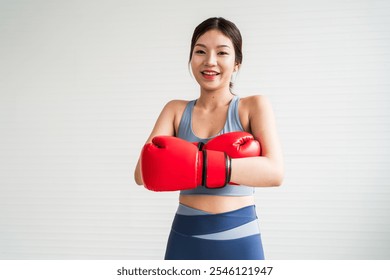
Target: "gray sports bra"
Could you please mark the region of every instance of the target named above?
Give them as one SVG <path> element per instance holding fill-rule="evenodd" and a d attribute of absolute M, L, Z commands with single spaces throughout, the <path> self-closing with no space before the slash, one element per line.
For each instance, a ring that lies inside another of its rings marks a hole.
<path fill-rule="evenodd" d="M 194 106 L 195 106 L 196 100 L 190 101 L 186 106 L 179 124 L 178 133 L 177 137 L 181 138 L 190 142 L 200 142 L 207 143 L 211 139 L 219 135 L 229 132 L 240 131 L 244 131 L 244 130 L 239 119 L 238 110 L 239 96 L 234 96 L 229 106 L 228 111 L 227 118 L 224 126 L 222 130 L 216 135 L 212 137 L 208 138 L 200 138 L 195 135 L 192 128 L 192 114 Z M 186 195 L 210 195 L 233 196 L 246 196 L 254 194 L 254 187 L 250 187 L 241 185 L 231 185 L 229 184 L 222 188 L 211 189 L 200 186 L 194 189 L 181 191 L 180 193 Z"/>

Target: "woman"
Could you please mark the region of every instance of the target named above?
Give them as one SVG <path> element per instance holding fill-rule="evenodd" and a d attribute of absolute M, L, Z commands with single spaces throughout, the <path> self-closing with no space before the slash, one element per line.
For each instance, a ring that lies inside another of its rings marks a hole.
<path fill-rule="evenodd" d="M 180 190 L 179 205 L 173 224 L 166 251 L 165 259 L 264 259 L 264 255 L 256 213 L 254 197 L 254 187 L 280 186 L 283 179 L 283 160 L 272 108 L 266 97 L 258 95 L 240 98 L 232 93 L 232 75 L 239 70 L 242 62 L 242 41 L 240 31 L 233 23 L 223 18 L 209 18 L 196 27 L 192 38 L 189 62 L 194 76 L 200 87 L 200 97 L 192 101 L 174 100 L 167 103 L 160 114 L 143 150 L 135 171 L 135 180 L 138 185 L 144 185 L 151 190 L 160 191 Z M 249 143 L 258 143 L 255 153 L 231 155 L 230 147 L 233 143 Z M 204 148 L 195 145 L 204 142 Z"/>

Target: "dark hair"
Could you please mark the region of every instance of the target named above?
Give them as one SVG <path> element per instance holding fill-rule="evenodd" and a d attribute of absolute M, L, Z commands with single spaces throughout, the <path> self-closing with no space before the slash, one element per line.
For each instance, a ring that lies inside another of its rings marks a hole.
<path fill-rule="evenodd" d="M 200 37 L 208 31 L 213 30 L 217 30 L 221 32 L 232 41 L 235 53 L 235 62 L 239 65 L 241 64 L 243 59 L 242 48 L 242 39 L 240 31 L 234 23 L 221 17 L 213 17 L 204 21 L 197 26 L 194 31 L 191 42 L 191 47 L 190 51 L 189 62 L 191 61 L 194 48 L 197 41 Z M 230 89 L 232 89 L 234 83 L 230 82 Z"/>

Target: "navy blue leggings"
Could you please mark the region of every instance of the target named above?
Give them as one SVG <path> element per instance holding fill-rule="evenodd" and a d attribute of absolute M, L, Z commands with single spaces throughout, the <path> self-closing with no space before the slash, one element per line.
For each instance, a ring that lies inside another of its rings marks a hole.
<path fill-rule="evenodd" d="M 217 214 L 212 214 L 188 207 L 180 204 L 174 219 L 166 250 L 165 259 L 168 260 L 263 260 L 264 256 L 260 232 L 255 207 L 254 205 L 249 206 L 233 211 Z"/>

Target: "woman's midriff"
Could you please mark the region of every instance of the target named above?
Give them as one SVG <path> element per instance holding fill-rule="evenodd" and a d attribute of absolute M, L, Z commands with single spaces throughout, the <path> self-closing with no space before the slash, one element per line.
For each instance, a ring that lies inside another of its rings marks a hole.
<path fill-rule="evenodd" d="M 220 213 L 227 212 L 239 209 L 250 205 L 254 205 L 254 196 L 222 196 L 200 195 L 180 195 L 179 200 L 180 203 L 190 207 L 211 213 Z"/>

